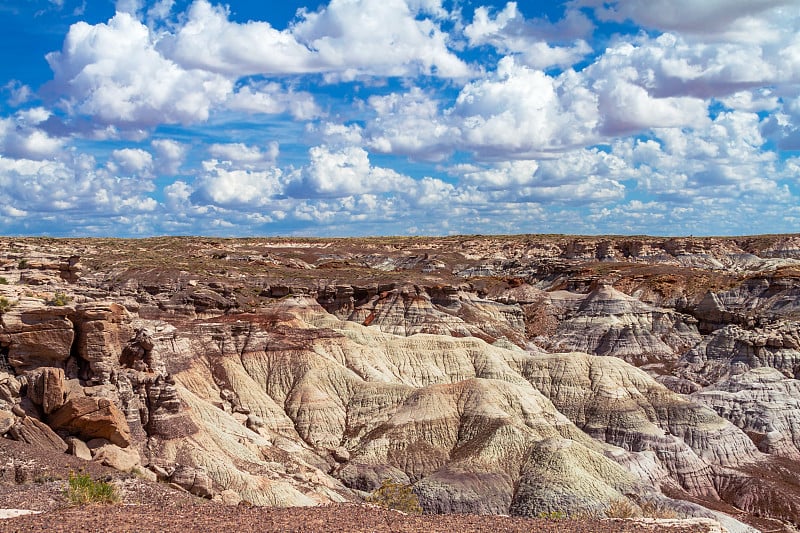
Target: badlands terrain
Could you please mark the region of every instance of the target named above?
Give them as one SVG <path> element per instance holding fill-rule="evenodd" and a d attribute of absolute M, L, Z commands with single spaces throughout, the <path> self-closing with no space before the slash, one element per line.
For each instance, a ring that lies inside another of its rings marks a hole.
<path fill-rule="evenodd" d="M 125 475 L 119 483 L 150 484 L 162 500 L 196 505 L 206 500 L 231 521 L 263 507 L 318 506 L 347 516 L 386 479 L 412 486 L 425 513 L 599 519 L 621 504 L 644 514 L 694 518 L 735 531 L 795 531 L 800 516 L 800 235 L 727 238 L 576 237 L 556 235 L 341 239 L 0 239 L 0 429 L 4 462 L 0 467 L 0 507 L 36 507 L 45 514 L 1 521 L 3 530 L 36 529 L 70 514 L 57 506 L 67 470 L 82 466 Z M 48 498 L 18 497 L 40 487 Z M 494 531 L 513 518 L 495 518 Z"/>

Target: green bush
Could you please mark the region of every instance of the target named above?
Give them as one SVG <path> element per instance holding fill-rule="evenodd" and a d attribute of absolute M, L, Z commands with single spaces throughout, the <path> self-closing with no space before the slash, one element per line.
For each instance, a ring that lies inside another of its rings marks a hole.
<path fill-rule="evenodd" d="M 104 482 L 92 480 L 88 474 L 80 474 L 70 473 L 66 494 L 68 499 L 71 503 L 78 504 L 103 503 L 106 504 L 118 503 L 120 499 L 119 493 L 114 485 Z"/>
<path fill-rule="evenodd" d="M 422 514 L 422 509 L 417 495 L 413 493 L 411 485 L 393 482 L 390 478 L 383 481 L 382 485 L 369 496 L 366 501 L 383 507 L 400 511 L 411 514 Z"/>
<path fill-rule="evenodd" d="M 28 263 L 27 259 L 21 259 L 18 263 L 18 269 L 20 269 L 20 270 L 28 268 Z"/>
<path fill-rule="evenodd" d="M 5 277 L 1 276 L 0 277 L 0 285 L 6 285 L 9 283 L 7 279 Z"/>
<path fill-rule="evenodd" d="M 60 292 L 56 292 L 51 300 L 47 301 L 49 305 L 58 306 L 63 306 L 67 305 L 72 301 L 72 297 Z"/>
<path fill-rule="evenodd" d="M 538 513 L 537 518 L 551 520 L 563 520 L 567 518 L 567 514 L 563 511 L 551 511 L 543 512 L 545 511 Z"/>
<path fill-rule="evenodd" d="M 0 297 L 0 313 L 4 313 L 10 309 L 16 302 L 8 300 L 6 297 Z"/>

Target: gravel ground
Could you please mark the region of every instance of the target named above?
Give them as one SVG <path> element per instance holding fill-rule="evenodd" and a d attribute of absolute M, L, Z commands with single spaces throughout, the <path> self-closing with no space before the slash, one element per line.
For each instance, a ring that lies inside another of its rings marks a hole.
<path fill-rule="evenodd" d="M 32 532 L 37 531 L 60 532 L 84 531 L 95 532 L 156 532 L 173 531 L 216 532 L 230 530 L 240 531 L 334 533 L 357 532 L 488 532 L 492 533 L 521 532 L 603 533 L 652 532 L 709 532 L 708 528 L 700 526 L 669 528 L 662 524 L 648 524 L 619 520 L 587 521 L 559 520 L 537 520 L 506 517 L 462 515 L 409 516 L 399 513 L 352 504 L 307 508 L 293 508 L 287 509 L 230 507 L 211 504 L 201 505 L 190 504 L 159 507 L 151 505 L 126 505 L 69 507 L 37 515 L 30 515 L 0 521 L 0 532 Z"/>

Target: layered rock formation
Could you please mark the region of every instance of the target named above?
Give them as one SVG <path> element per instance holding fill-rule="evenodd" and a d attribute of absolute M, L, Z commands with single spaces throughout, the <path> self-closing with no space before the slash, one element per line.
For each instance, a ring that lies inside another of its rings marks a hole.
<path fill-rule="evenodd" d="M 491 237 L 341 241 L 158 239 L 143 241 L 46 241 L 0 241 L 0 259 L 6 258 L 0 329 L 0 435 L 161 479 L 199 496 L 260 505 L 306 505 L 360 498 L 389 478 L 412 485 L 426 512 L 471 512 L 527 515 L 601 513 L 614 501 L 655 502 L 682 515 L 718 516 L 703 506 L 799 523 L 800 478 L 790 472 L 800 457 L 798 394 L 800 259 L 796 236 L 730 239 Z"/>

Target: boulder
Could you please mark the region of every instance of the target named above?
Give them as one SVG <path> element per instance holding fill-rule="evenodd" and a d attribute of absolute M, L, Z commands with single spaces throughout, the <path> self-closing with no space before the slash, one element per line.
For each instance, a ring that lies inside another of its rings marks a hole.
<path fill-rule="evenodd" d="M 127 447 L 131 441 L 130 429 L 123 413 L 107 398 L 83 397 L 72 397 L 59 409 L 54 412 L 47 418 L 53 428 L 66 430 L 85 439 L 100 438 L 108 439 L 112 443 L 122 447 Z"/>
<path fill-rule="evenodd" d="M 331 450 L 331 454 L 334 460 L 339 463 L 347 463 L 350 459 L 350 454 L 348 450 L 344 447 L 340 446 L 335 448 Z"/>
<path fill-rule="evenodd" d="M 170 482 L 175 484 L 195 495 L 206 498 L 211 498 L 214 496 L 213 483 L 210 477 L 204 472 L 188 466 L 178 466 L 169 479 Z"/>
<path fill-rule="evenodd" d="M 226 489 L 219 494 L 220 499 L 223 504 L 231 506 L 236 506 L 240 504 L 243 500 L 241 496 L 235 491 L 230 489 Z"/>
<path fill-rule="evenodd" d="M 16 403 L 19 399 L 20 389 L 21 385 L 15 376 L 12 375 L 5 372 L 0 372 L 0 400 L 11 404 Z"/>
<path fill-rule="evenodd" d="M 97 448 L 92 451 L 94 461 L 121 471 L 130 472 L 136 467 L 140 471 L 144 470 L 141 465 L 141 459 L 138 452 L 134 449 L 130 447 L 124 449 L 112 444 L 107 444 Z"/>
<path fill-rule="evenodd" d="M 0 410 L 0 436 L 4 435 L 14 425 L 16 420 L 16 416 L 10 411 Z"/>
<path fill-rule="evenodd" d="M 91 451 L 85 442 L 75 437 L 67 437 L 65 440 L 68 446 L 67 452 L 81 459 L 88 460 L 92 460 L 92 455 Z"/>

